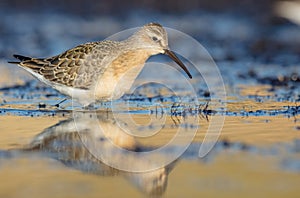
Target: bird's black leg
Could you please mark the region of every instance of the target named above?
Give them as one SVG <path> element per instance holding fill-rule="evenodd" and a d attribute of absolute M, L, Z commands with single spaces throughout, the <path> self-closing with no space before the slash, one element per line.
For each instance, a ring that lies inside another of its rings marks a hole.
<path fill-rule="evenodd" d="M 54 106 L 59 107 L 61 103 L 65 102 L 67 99 L 68 98 L 64 98 L 63 100 L 58 103 L 52 106 Z"/>

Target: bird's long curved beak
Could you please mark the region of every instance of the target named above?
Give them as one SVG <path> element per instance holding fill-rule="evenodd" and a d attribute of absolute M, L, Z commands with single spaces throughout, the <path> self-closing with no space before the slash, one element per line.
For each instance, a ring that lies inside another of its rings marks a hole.
<path fill-rule="evenodd" d="M 171 59 L 177 63 L 186 73 L 189 77 L 191 80 L 192 78 L 192 76 L 186 67 L 182 62 L 175 54 L 174 52 L 168 49 L 165 49 L 164 52 L 164 54 L 168 55 Z"/>

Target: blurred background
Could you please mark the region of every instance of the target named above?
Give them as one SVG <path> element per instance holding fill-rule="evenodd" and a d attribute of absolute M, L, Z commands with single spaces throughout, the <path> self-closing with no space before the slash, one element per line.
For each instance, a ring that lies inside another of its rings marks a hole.
<path fill-rule="evenodd" d="M 247 0 L 188 0 L 184 1 L 132 0 L 125 1 L 117 0 L 104 1 L 88 0 L 51 0 L 1 0 L 0 5 L 0 67 L 2 71 L 6 71 L 7 77 L 0 80 L 1 86 L 8 86 L 16 83 L 13 77 L 18 73 L 21 79 L 31 75 L 24 75 L 20 69 L 7 64 L 7 60 L 14 60 L 12 54 L 18 54 L 35 57 L 48 57 L 56 55 L 83 43 L 102 40 L 120 31 L 141 26 L 150 22 L 158 22 L 164 26 L 178 30 L 190 35 L 202 44 L 217 64 L 227 85 L 231 90 L 227 92 L 234 95 L 240 84 L 265 84 L 273 86 L 281 86 L 294 100 L 299 101 L 300 97 L 296 88 L 300 80 L 299 70 L 300 56 L 300 5 L 300 1 L 290 1 L 268 0 L 263 1 Z M 170 42 L 170 47 L 175 46 L 181 48 L 189 54 L 193 54 L 193 50 L 189 45 L 175 41 Z M 21 81 L 26 81 L 33 78 L 27 78 Z M 288 92 L 292 89 L 292 94 Z"/>
<path fill-rule="evenodd" d="M 154 0 L 130 0 L 126 1 L 116 0 L 105 1 L 89 0 L 82 1 L 78 0 L 1 0 L 0 5 L 0 59 L 9 59 L 13 53 L 17 53 L 40 57 L 54 55 L 85 42 L 103 39 L 121 30 L 143 25 L 149 22 L 158 22 L 165 26 L 182 31 L 196 38 L 209 52 L 217 62 L 238 60 L 250 62 L 272 63 L 284 65 L 296 64 L 300 61 L 298 55 L 300 51 L 300 30 L 298 26 L 285 19 L 290 11 L 291 6 L 282 6 L 282 2 L 275 0 L 256 1 L 252 0 L 194 0 L 178 1 L 168 0 L 164 1 Z"/>

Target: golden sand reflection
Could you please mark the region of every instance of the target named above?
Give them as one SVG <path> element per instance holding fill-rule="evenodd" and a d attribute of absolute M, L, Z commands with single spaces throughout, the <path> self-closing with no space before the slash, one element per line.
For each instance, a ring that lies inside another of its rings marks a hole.
<path fill-rule="evenodd" d="M 0 191 L 9 193 L 26 191 L 26 183 L 34 183 L 35 188 L 30 192 L 36 195 L 40 195 L 44 192 L 59 192 L 61 196 L 69 189 L 77 189 L 83 185 L 86 191 L 68 192 L 72 195 L 84 193 L 88 197 L 94 197 L 100 193 L 110 196 L 120 196 L 125 192 L 136 198 L 144 194 L 151 195 L 183 196 L 182 192 L 190 196 L 196 195 L 215 196 L 220 195 L 214 189 L 222 190 L 225 184 L 227 191 L 225 196 L 232 197 L 240 189 L 240 195 L 247 195 L 250 189 L 259 189 L 259 185 L 271 184 L 266 187 L 266 195 L 277 195 L 274 185 L 283 185 L 282 178 L 290 185 L 285 188 L 290 190 L 292 196 L 299 191 L 295 184 L 300 181 L 298 177 L 275 167 L 279 160 L 274 156 L 249 155 L 240 151 L 233 153 L 227 153 L 226 150 L 210 164 L 202 163 L 196 155 L 194 161 L 180 160 L 166 166 L 144 173 L 132 173 L 109 166 L 94 155 L 86 147 L 87 143 L 97 149 L 109 153 L 113 150 L 106 140 L 112 141 L 116 145 L 132 151 L 148 148 L 160 147 L 168 143 L 177 133 L 180 128 L 184 130 L 197 129 L 193 143 L 202 143 L 212 116 L 207 116 L 208 120 L 198 116 L 199 123 L 195 122 L 195 117 L 191 115 L 187 118 L 165 115 L 163 124 L 157 121 L 164 118 L 157 115 L 135 114 L 130 116 L 139 126 L 141 130 L 150 127 L 150 129 L 159 129 L 159 133 L 148 137 L 134 137 L 122 130 L 109 113 L 105 112 L 95 122 L 88 113 L 84 117 L 88 119 L 80 118 L 76 129 L 73 119 L 60 116 L 25 117 L 11 116 L 0 117 L 0 126 L 1 150 L 29 152 L 30 154 L 37 153 L 42 153 L 41 157 L 35 158 L 21 157 L 10 160 L 4 160 L 1 164 L 2 170 L 0 176 L 8 180 L 0 187 Z M 279 143 L 288 143 L 299 138 L 297 117 L 287 117 L 283 115 L 275 116 L 227 116 L 219 140 L 226 140 L 230 142 L 239 142 L 253 146 L 265 147 Z M 113 155 L 105 158 L 111 163 L 118 166 L 125 163 L 127 167 L 133 164 L 144 168 L 151 167 L 154 162 L 132 155 L 123 155 L 112 151 Z M 94 128 L 100 125 L 104 133 L 93 134 Z M 159 153 L 160 157 L 167 157 L 168 153 Z M 18 175 L 18 181 L 13 180 L 12 175 Z M 54 186 L 66 186 L 63 191 Z M 258 166 L 250 166 L 253 159 Z M 94 140 L 100 140 L 101 144 L 94 144 Z M 120 186 L 117 191 L 112 188 L 116 185 Z M 39 182 L 35 182 L 34 178 L 40 178 Z M 21 190 L 16 192 L 16 185 Z M 259 184 L 256 179 L 260 178 Z M 12 164 L 19 164 L 13 167 Z M 197 182 L 192 184 L 192 180 Z"/>
<path fill-rule="evenodd" d="M 85 173 L 94 174 L 100 176 L 120 176 L 126 180 L 134 186 L 140 191 L 148 195 L 155 196 L 162 195 L 166 189 L 168 181 L 168 176 L 176 162 L 169 163 L 162 166 L 157 166 L 157 160 L 169 157 L 163 154 L 157 154 L 155 159 L 146 159 L 140 156 L 139 153 L 133 152 L 134 153 L 120 151 L 119 147 L 128 150 L 134 151 L 142 148 L 134 138 L 126 133 L 117 125 L 115 120 L 110 112 L 104 112 L 100 114 L 86 113 L 80 113 L 69 119 L 61 121 L 45 129 L 34 137 L 29 144 L 24 145 L 20 148 L 11 149 L 10 151 L 19 151 L 27 153 L 42 153 L 44 157 L 48 156 L 71 168 L 79 170 Z M 143 170 L 138 172 L 130 172 L 131 168 L 135 168 L 132 170 Z M 136 169 L 136 167 L 140 167 L 140 169 Z"/>

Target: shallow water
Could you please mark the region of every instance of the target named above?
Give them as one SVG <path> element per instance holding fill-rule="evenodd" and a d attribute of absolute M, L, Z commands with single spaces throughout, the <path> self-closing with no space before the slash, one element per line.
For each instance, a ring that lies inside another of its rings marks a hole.
<path fill-rule="evenodd" d="M 161 158 L 169 157 L 182 147 L 180 142 L 170 146 L 167 150 L 158 152 L 154 161 L 145 161 L 144 157 L 138 155 L 115 151 L 107 141 L 113 141 L 116 145 L 131 150 L 138 149 L 138 153 L 163 146 L 178 132 L 178 128 L 174 126 L 172 119 L 168 116 L 165 126 L 158 134 L 149 138 L 135 138 L 119 130 L 106 111 L 97 113 L 101 118 L 94 120 L 87 112 L 82 115 L 88 119 L 77 119 L 77 129 L 71 126 L 75 121 L 67 115 L 22 117 L 14 115 L 0 116 L 1 129 L 0 160 L 1 178 L 6 178 L 6 182 L 1 185 L 1 196 L 19 197 L 25 194 L 29 196 L 54 196 L 59 197 L 70 196 L 79 197 L 84 195 L 88 197 L 107 196 L 120 196 L 125 194 L 129 196 L 156 195 L 164 194 L 171 197 L 192 196 L 217 196 L 232 197 L 238 193 L 243 196 L 270 196 L 274 197 L 289 196 L 296 197 L 299 193 L 298 187 L 300 166 L 299 155 L 300 148 L 298 123 L 294 119 L 283 116 L 228 116 L 218 142 L 210 153 L 203 158 L 198 157 L 199 148 L 204 136 L 209 122 L 205 120 L 200 121 L 200 127 L 190 146 L 177 161 L 149 172 L 135 173 L 121 170 L 127 167 L 138 167 L 146 170 L 153 166 L 150 164 L 159 162 Z M 149 122 L 149 116 L 141 114 L 132 116 L 138 123 L 145 124 Z M 103 126 L 104 134 L 98 133 L 93 123 Z M 92 145 L 95 140 L 99 140 L 96 151 Z M 185 135 L 180 139 L 184 142 Z M 180 126 L 188 132 L 184 126 Z M 115 166 L 119 168 L 111 168 Z"/>

